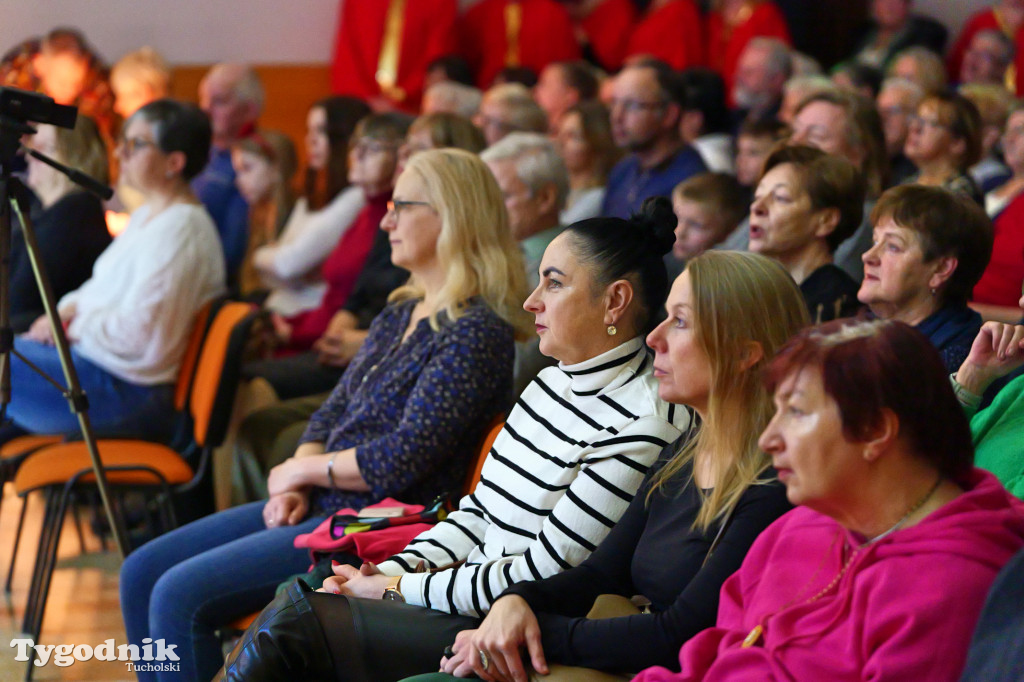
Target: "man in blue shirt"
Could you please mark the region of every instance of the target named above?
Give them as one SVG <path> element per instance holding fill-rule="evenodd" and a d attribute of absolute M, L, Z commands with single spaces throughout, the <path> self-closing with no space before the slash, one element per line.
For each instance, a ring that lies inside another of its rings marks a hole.
<path fill-rule="evenodd" d="M 622 70 L 615 80 L 610 105 L 612 133 L 615 144 L 629 154 L 611 170 L 602 206 L 602 215 L 626 218 L 638 210 L 645 199 L 652 196 L 669 196 L 675 185 L 695 174 L 706 171 L 706 167 L 698 152 L 683 142 L 679 133 L 680 116 L 686 107 L 685 88 L 679 77 L 666 65 L 651 59 Z"/>
<path fill-rule="evenodd" d="M 212 132 L 211 159 L 205 168 L 191 183 L 192 188 L 215 222 L 223 247 L 229 284 L 236 284 L 238 271 L 246 253 L 249 233 L 248 206 L 235 185 L 235 174 L 231 161 L 231 147 L 235 142 L 252 133 L 263 106 L 264 91 L 258 77 L 249 66 L 237 64 L 218 64 L 212 68 L 202 80 L 199 87 L 200 106 L 210 117 Z"/>

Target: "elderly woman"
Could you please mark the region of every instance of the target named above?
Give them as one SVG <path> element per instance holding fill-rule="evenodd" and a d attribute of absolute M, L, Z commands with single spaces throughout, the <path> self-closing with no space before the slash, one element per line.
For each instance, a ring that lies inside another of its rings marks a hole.
<path fill-rule="evenodd" d="M 27 156 L 28 172 L 27 183 L 39 199 L 39 208 L 31 216 L 36 235 L 41 262 L 49 277 L 54 296 L 59 298 L 76 289 L 90 278 L 94 261 L 112 241 L 106 227 L 101 200 L 81 189 L 63 174 L 35 158 Z M 79 116 L 72 130 L 41 124 L 26 145 L 60 162 L 81 171 L 102 183 L 108 182 L 107 151 L 96 125 L 89 117 Z M 19 228 L 12 234 L 9 292 L 11 321 L 15 332 L 24 332 L 45 311 L 34 277 L 23 234 Z"/>
<path fill-rule="evenodd" d="M 904 147 L 904 154 L 918 169 L 918 173 L 904 182 L 939 187 L 964 194 L 981 204 L 983 200 L 980 190 L 968 171 L 982 156 L 982 121 L 976 106 L 961 94 L 937 93 L 926 96 L 918 106 L 917 115 L 911 118 L 908 134 Z"/>
<path fill-rule="evenodd" d="M 129 639 L 136 643 L 148 636 L 177 644 L 181 670 L 191 679 L 211 679 L 222 662 L 222 654 L 215 628 L 266 605 L 280 581 L 308 567 L 308 554 L 292 546 L 296 536 L 312 530 L 337 508 L 361 507 L 391 495 L 412 503 L 428 503 L 438 494 L 459 489 L 471 454 L 478 448 L 486 423 L 510 403 L 514 334 L 525 335 L 525 316 L 517 305 L 526 292 L 522 265 L 507 226 L 498 191 L 485 166 L 469 152 L 429 151 L 413 159 L 399 181 L 381 228 L 389 234 L 394 264 L 411 271 L 410 283 L 392 294 L 390 305 L 374 320 L 368 339 L 327 401 L 315 414 L 293 458 L 272 469 L 268 482 L 270 500 L 251 503 L 209 516 L 156 539 L 132 553 L 121 571 L 122 605 Z"/>
<path fill-rule="evenodd" d="M 483 134 L 469 119 L 453 113 L 438 112 L 423 115 L 414 120 L 408 129 L 404 143 L 400 146 L 396 176 L 400 175 L 410 156 L 416 152 L 442 148 L 459 148 L 478 154 L 485 148 L 486 144 Z"/>
<path fill-rule="evenodd" d="M 860 306 L 857 300 L 858 284 L 845 272 L 832 263 L 836 247 L 856 231 L 862 220 L 865 184 L 862 176 L 850 162 L 838 156 L 832 156 L 812 147 L 793 146 L 779 148 L 768 157 L 750 209 L 750 235 L 749 250 L 775 258 L 783 265 L 799 286 L 814 322 L 818 323 L 855 314 Z"/>
<path fill-rule="evenodd" d="M 226 680 L 268 679 L 288 669 L 305 679 L 392 680 L 435 667 L 440 653 L 459 631 L 475 627 L 495 597 L 512 584 L 543 578 L 579 564 L 593 551 L 621 516 L 659 451 L 677 438 L 691 423 L 690 413 L 659 401 L 650 357 L 642 341 L 664 300 L 667 280 L 661 258 L 672 244 L 672 215 L 665 200 L 648 205 L 648 212 L 630 221 L 604 217 L 574 224 L 548 246 L 540 266 L 541 282 L 523 306 L 534 314 L 541 351 L 560 360 L 558 367 L 545 368 L 521 396 L 483 465 L 480 484 L 447 519 L 414 539 L 407 548 L 379 566 L 339 566 L 323 587 L 332 594 L 306 594 L 297 582 L 269 606 L 249 630 L 224 669 Z M 295 647 L 291 643 L 295 626 L 315 634 Z M 431 570 L 417 573 L 420 564 Z"/>
<path fill-rule="evenodd" d="M 605 671 L 636 671 L 654 664 L 672 665 L 682 643 L 714 623 L 721 583 L 738 568 L 749 546 L 764 528 L 789 508 L 783 489 L 755 440 L 771 418 L 771 398 L 760 377 L 766 363 L 789 336 L 805 326 L 808 319 L 798 290 L 780 265 L 763 256 L 734 252 L 708 252 L 692 260 L 674 284 L 665 305 L 669 317 L 648 336 L 661 398 L 694 410 L 700 417 L 700 424 L 664 450 L 622 518 L 598 549 L 582 565 L 550 578 L 513 585 L 496 602 L 478 630 L 460 632 L 442 669 L 461 677 L 471 673 L 525 679 L 519 649 L 526 648 L 535 671 L 556 674 L 566 666 L 584 666 Z M 630 595 L 639 592 L 651 602 L 649 616 L 628 608 L 614 617 L 588 621 L 582 617 L 600 595 Z M 422 681 L 450 679 L 449 675 L 436 674 L 413 678 Z M 585 679 L 606 679 L 591 669 Z"/>
<path fill-rule="evenodd" d="M 759 443 L 770 455 L 791 502 L 800 507 L 773 524 L 755 541 L 740 570 L 723 585 L 717 624 L 688 642 L 680 651 L 681 674 L 655 667 L 636 677 L 637 682 L 689 680 L 957 680 L 964 663 L 970 637 L 987 592 L 999 570 L 1024 544 L 1024 511 L 992 475 L 974 467 L 970 431 L 948 382 L 945 366 L 926 338 L 906 324 L 888 321 L 835 321 L 799 334 L 771 364 L 768 375 L 777 410 Z"/>
<path fill-rule="evenodd" d="M 566 165 L 569 175 L 570 189 L 565 208 L 561 213 L 560 222 L 566 225 L 599 215 L 609 172 L 618 160 L 619 153 L 612 137 L 608 109 L 598 101 L 586 101 L 569 108 L 561 120 L 554 137 L 554 142 Z"/>
<path fill-rule="evenodd" d="M 165 438 L 173 412 L 173 385 L 197 313 L 206 302 L 225 292 L 225 276 L 222 252 L 214 224 L 187 184 L 206 165 L 211 135 L 208 119 L 197 107 L 171 100 L 158 100 L 139 109 L 128 121 L 118 147 L 122 173 L 145 195 L 146 203 L 132 214 L 127 228 L 96 261 L 90 279 L 61 298 L 56 307 L 71 342 L 71 353 L 83 388 L 90 398 L 90 419 L 97 430 L 136 431 Z M 28 431 L 67 433 L 78 429 L 78 422 L 61 393 L 16 358 L 11 364 L 14 398 L 8 411 L 15 424 Z M 14 345 L 21 355 L 53 376 L 62 375 L 48 320 L 41 316 Z"/>
<path fill-rule="evenodd" d="M 863 256 L 865 276 L 857 296 L 878 318 L 898 320 L 914 326 L 926 336 L 939 351 L 948 370 L 954 372 L 964 360 L 981 325 L 981 317 L 966 306 L 970 294 L 989 261 L 993 242 L 992 225 L 979 206 L 971 200 L 939 188 L 903 184 L 884 193 L 871 213 L 874 245 Z"/>

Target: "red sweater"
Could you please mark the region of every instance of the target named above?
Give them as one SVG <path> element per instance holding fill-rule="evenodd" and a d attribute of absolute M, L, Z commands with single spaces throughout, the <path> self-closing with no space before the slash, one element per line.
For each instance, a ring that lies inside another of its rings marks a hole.
<path fill-rule="evenodd" d="M 1021 294 L 1021 287 L 1024 280 L 1024 193 L 1014 198 L 994 219 L 994 239 L 991 259 L 981 278 L 974 287 L 972 299 L 976 302 L 1011 307 L 1016 307 Z"/>
<path fill-rule="evenodd" d="M 368 198 L 367 203 L 324 262 L 321 272 L 328 287 L 318 308 L 300 313 L 286 320 L 293 328 L 289 343 L 283 350 L 295 352 L 308 349 L 326 330 L 331 318 L 346 302 L 365 263 L 380 224 L 387 210 L 387 203 L 393 194 L 389 191 L 383 194 Z"/>

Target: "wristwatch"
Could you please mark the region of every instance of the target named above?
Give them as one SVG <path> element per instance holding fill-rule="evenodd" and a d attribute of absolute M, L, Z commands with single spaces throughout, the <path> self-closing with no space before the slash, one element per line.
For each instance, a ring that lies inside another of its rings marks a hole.
<path fill-rule="evenodd" d="M 384 600 L 400 602 L 405 603 L 406 601 L 399 587 L 401 576 L 395 576 L 389 581 L 381 597 Z"/>

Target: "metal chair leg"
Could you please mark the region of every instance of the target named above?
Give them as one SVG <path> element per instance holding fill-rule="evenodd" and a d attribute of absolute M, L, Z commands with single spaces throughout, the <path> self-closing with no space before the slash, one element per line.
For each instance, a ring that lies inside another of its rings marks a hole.
<path fill-rule="evenodd" d="M 11 594 L 12 579 L 21 538 L 28 504 L 28 497 L 22 498 L 22 504 L 11 554 L 10 564 L 4 588 L 7 594 Z"/>

